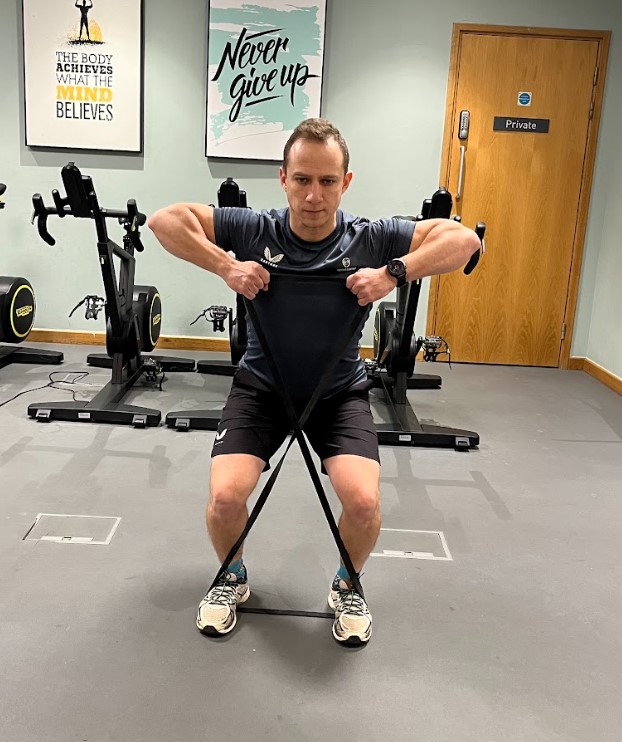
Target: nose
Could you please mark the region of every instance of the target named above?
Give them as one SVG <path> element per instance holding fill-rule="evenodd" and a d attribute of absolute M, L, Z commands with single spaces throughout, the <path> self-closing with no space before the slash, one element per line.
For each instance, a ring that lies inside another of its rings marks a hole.
<path fill-rule="evenodd" d="M 307 192 L 306 200 L 311 203 L 319 203 L 322 199 L 321 187 L 319 183 L 312 183 L 309 187 L 308 194 Z"/>

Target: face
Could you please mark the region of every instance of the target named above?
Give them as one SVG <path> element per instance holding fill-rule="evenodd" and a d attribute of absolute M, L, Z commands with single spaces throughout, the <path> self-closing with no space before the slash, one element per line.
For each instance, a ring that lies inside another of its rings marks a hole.
<path fill-rule="evenodd" d="M 352 178 L 352 173 L 344 173 L 343 154 L 337 142 L 332 138 L 325 142 L 298 140 L 292 146 L 288 156 L 286 173 L 281 167 L 280 172 L 281 185 L 286 193 L 290 210 L 290 227 L 297 236 L 308 241 L 320 241 L 329 235 L 336 228 L 336 214 L 342 195 L 347 189 Z"/>

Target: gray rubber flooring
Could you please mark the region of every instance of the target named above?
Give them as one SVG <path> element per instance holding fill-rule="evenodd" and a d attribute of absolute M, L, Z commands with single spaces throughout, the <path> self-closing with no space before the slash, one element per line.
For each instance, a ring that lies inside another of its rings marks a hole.
<path fill-rule="evenodd" d="M 408 393 L 420 418 L 479 432 L 482 446 L 471 452 L 414 448 L 382 448 L 383 533 L 362 579 L 374 618 L 374 637 L 363 651 L 349 651 L 334 643 L 327 619 L 241 614 L 237 629 L 223 641 L 204 638 L 194 627 L 195 610 L 218 565 L 207 540 L 203 521 L 213 432 L 178 433 L 164 427 L 143 430 L 83 423 L 39 423 L 26 417 L 28 402 L 71 399 L 70 391 L 36 390 L 0 408 L 0 739 L 10 742 L 228 740 L 398 742 L 618 742 L 622 737 L 621 543 L 622 531 L 622 399 L 583 373 L 541 369 L 427 365 L 443 375 L 443 389 Z M 299 451 L 295 445 L 247 545 L 246 558 L 255 606 L 321 611 L 339 558 Z M 187 373 L 170 375 L 162 390 L 136 390 L 131 400 L 164 410 L 218 406 L 226 396 L 230 379 Z M 47 383 L 50 371 L 83 370 L 87 347 L 66 347 L 63 367 L 10 366 L 0 370 L 0 403 L 20 392 Z M 84 399 L 107 380 L 109 372 L 91 368 L 91 375 L 73 389 Z M 76 542 L 91 525 L 96 543 Z"/>

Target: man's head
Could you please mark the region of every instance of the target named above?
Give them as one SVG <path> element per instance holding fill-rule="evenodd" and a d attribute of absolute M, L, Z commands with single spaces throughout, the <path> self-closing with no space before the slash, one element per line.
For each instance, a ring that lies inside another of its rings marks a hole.
<path fill-rule="evenodd" d="M 309 241 L 320 241 L 329 235 L 336 227 L 336 214 L 342 195 L 348 187 L 352 177 L 349 171 L 349 155 L 346 143 L 337 128 L 324 119 L 306 119 L 293 131 L 284 148 L 283 163 L 280 169 L 280 181 L 287 195 L 290 211 L 290 227 L 300 237 Z"/>
<path fill-rule="evenodd" d="M 284 172 L 287 172 L 288 160 L 289 154 L 292 147 L 297 141 L 304 140 L 312 142 L 325 143 L 332 139 L 338 144 L 343 156 L 343 168 L 344 174 L 348 172 L 349 164 L 349 151 L 345 140 L 337 128 L 327 120 L 322 118 L 310 118 L 301 122 L 293 131 L 285 145 L 283 155 L 283 162 L 282 167 Z"/>

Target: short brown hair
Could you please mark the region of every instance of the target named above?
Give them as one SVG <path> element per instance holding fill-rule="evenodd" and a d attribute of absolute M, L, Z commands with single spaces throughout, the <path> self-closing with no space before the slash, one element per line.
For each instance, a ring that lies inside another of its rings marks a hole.
<path fill-rule="evenodd" d="M 288 156 L 292 146 L 297 141 L 301 139 L 319 142 L 326 142 L 332 138 L 338 143 L 343 155 L 344 172 L 347 173 L 349 166 L 349 152 L 345 140 L 337 128 L 327 120 L 322 118 L 310 118 L 301 122 L 293 131 L 285 145 L 283 155 L 283 169 L 286 173 Z"/>

